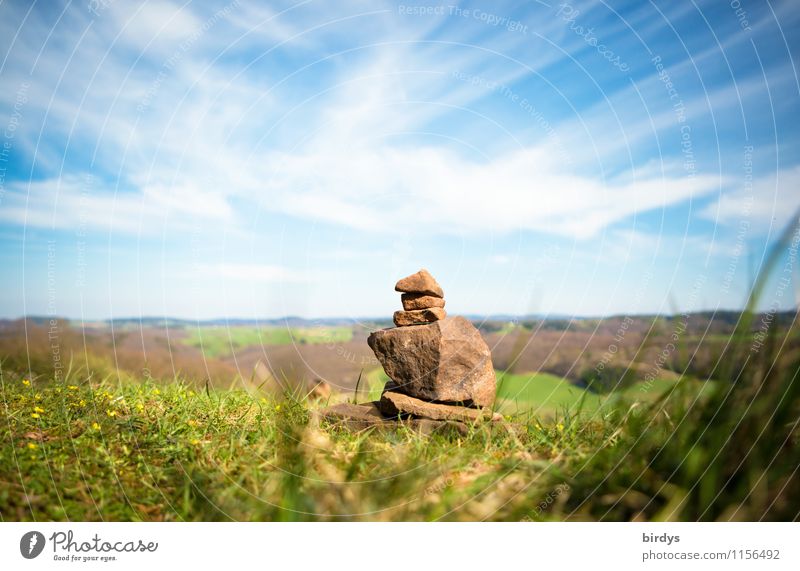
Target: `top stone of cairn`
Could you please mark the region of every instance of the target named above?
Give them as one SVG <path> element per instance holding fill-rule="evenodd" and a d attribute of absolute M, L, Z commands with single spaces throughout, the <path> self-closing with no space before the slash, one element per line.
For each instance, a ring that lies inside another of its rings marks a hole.
<path fill-rule="evenodd" d="M 444 297 L 442 288 L 433 277 L 426 269 L 422 269 L 415 273 L 399 280 L 394 287 L 396 291 L 407 293 L 424 294 L 440 298 Z"/>

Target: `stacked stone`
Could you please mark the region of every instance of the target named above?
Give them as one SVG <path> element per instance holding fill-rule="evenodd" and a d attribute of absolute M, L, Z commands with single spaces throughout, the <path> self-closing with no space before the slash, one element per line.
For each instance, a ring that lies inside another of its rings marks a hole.
<path fill-rule="evenodd" d="M 486 407 L 493 405 L 496 389 L 496 380 L 489 349 L 476 328 L 464 317 L 447 317 L 443 308 L 445 303 L 442 289 L 430 273 L 423 269 L 397 282 L 395 289 L 402 292 L 403 311 L 394 312 L 394 322 L 398 327 L 373 332 L 367 340 L 390 379 L 377 406 L 383 414 L 393 418 L 406 417 L 442 420 L 474 421 L 480 418 L 496 418 Z"/>
<path fill-rule="evenodd" d="M 403 309 L 395 312 L 393 318 L 395 325 L 399 327 L 431 323 L 444 319 L 447 315 L 444 309 L 445 303 L 442 289 L 430 273 L 425 269 L 421 269 L 420 271 L 398 281 L 395 286 L 395 290 L 402 293 L 401 298 Z"/>
<path fill-rule="evenodd" d="M 390 379 L 379 401 L 361 404 L 341 403 L 322 410 L 321 416 L 331 422 L 342 423 L 355 428 L 408 426 L 424 431 L 453 428 L 465 435 L 471 423 L 487 420 L 498 421 L 503 417 L 491 411 L 496 391 L 496 381 L 490 350 L 475 327 L 464 317 L 447 317 L 444 308 L 445 303 L 442 289 L 430 273 L 423 269 L 397 282 L 395 289 L 402 293 L 403 310 L 394 313 L 395 327 L 373 332 L 368 338 L 368 343 Z"/>

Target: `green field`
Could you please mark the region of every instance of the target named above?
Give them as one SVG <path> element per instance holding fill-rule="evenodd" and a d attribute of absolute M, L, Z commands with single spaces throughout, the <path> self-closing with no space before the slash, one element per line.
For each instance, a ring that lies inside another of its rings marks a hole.
<path fill-rule="evenodd" d="M 568 380 L 548 373 L 509 374 L 496 370 L 498 387 L 496 408 L 504 414 L 532 416 L 552 418 L 564 410 L 574 410 L 580 407 L 582 411 L 588 414 L 595 414 L 603 408 L 608 409 L 618 406 L 620 400 L 630 403 L 641 402 L 648 403 L 666 395 L 680 392 L 682 398 L 699 399 L 711 389 L 715 382 L 684 379 L 678 392 L 678 380 L 657 379 L 650 383 L 641 382 L 611 394 L 598 394 L 575 385 Z M 364 372 L 359 390 L 358 402 L 363 402 L 379 399 L 384 385 L 389 379 L 380 367 Z"/>
<path fill-rule="evenodd" d="M 364 372 L 360 383 L 357 398 L 357 402 L 365 402 L 378 400 L 386 383 L 389 379 L 381 367 L 377 367 Z"/>
<path fill-rule="evenodd" d="M 527 412 L 537 415 L 551 415 L 559 409 L 576 406 L 581 400 L 586 411 L 593 411 L 599 408 L 602 401 L 601 397 L 574 385 L 566 379 L 546 373 L 516 374 L 507 374 L 498 372 L 498 392 L 499 410 L 505 413 Z"/>
<path fill-rule="evenodd" d="M 575 385 L 563 378 L 546 373 L 512 374 L 497 372 L 498 384 L 498 409 L 505 413 L 520 413 L 551 417 L 558 411 L 579 406 L 584 412 L 593 413 L 602 408 L 614 408 L 623 399 L 626 403 L 649 402 L 680 393 L 681 398 L 688 398 L 692 401 L 704 398 L 716 382 L 686 378 L 682 381 L 658 378 L 649 383 L 639 382 L 620 390 L 607 394 L 598 394 Z"/>
<path fill-rule="evenodd" d="M 245 326 L 221 327 L 206 327 L 191 329 L 189 336 L 181 340 L 184 344 L 201 349 L 205 355 L 212 357 L 222 357 L 231 355 L 233 351 L 252 346 L 286 345 L 295 344 L 322 344 L 346 342 L 352 340 L 352 329 L 346 326 L 336 327 L 327 326 L 321 327 L 290 328 L 282 327 L 265 327 L 261 328 Z"/>

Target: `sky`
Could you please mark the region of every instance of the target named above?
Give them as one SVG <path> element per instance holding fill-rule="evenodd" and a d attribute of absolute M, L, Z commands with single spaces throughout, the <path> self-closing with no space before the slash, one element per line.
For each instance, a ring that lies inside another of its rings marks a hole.
<path fill-rule="evenodd" d="M 778 262 L 759 305 L 771 310 L 796 308 L 800 278 L 796 250 L 777 241 L 800 207 L 800 83 L 795 60 L 800 50 L 800 13 L 791 2 L 506 2 L 432 3 L 291 1 L 262 3 L 84 0 L 69 3 L 2 1 L 0 8 L 0 318 L 46 315 L 88 320 L 144 316 L 188 318 L 387 317 L 400 306 L 395 281 L 425 266 L 443 286 L 449 313 L 596 316 L 741 308 L 772 247 L 779 248 Z"/>

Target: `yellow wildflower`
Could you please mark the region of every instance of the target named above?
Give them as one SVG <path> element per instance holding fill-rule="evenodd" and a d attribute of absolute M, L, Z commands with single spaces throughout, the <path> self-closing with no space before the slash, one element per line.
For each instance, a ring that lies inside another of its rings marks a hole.
<path fill-rule="evenodd" d="M 28 379 L 24 379 L 22 382 L 23 385 L 26 386 L 30 386 L 31 384 L 29 380 Z"/>
<path fill-rule="evenodd" d="M 190 419 L 186 422 L 189 426 L 194 427 L 198 425 L 197 421 L 194 420 L 194 419 Z"/>
<path fill-rule="evenodd" d="M 117 411 L 108 409 L 106 411 L 107 416 L 110 417 L 114 417 L 117 415 Z"/>
<path fill-rule="evenodd" d="M 153 394 L 158 395 L 162 394 L 161 393 L 159 389 L 157 388 L 156 387 L 153 391 Z"/>
<path fill-rule="evenodd" d="M 279 405 L 278 403 L 275 407 L 275 411 L 280 411 L 281 407 L 280 403 Z"/>
<path fill-rule="evenodd" d="M 38 447 L 38 445 L 34 443 L 28 443 L 27 446 L 28 449 L 32 450 L 36 450 Z"/>
<path fill-rule="evenodd" d="M 37 413 L 32 413 L 31 416 L 32 418 L 36 419 L 40 418 L 40 415 Z"/>
<path fill-rule="evenodd" d="M 78 386 L 74 385 L 69 385 L 67 388 L 70 390 L 78 390 Z"/>
<path fill-rule="evenodd" d="M 100 430 L 101 427 L 100 426 L 97 422 L 93 422 L 92 425 L 92 429 L 95 430 Z"/>
<path fill-rule="evenodd" d="M 44 409 L 38 406 L 35 406 L 34 408 L 34 412 L 39 413 L 44 413 L 45 411 Z"/>
<path fill-rule="evenodd" d="M 192 439 L 189 444 L 196 445 L 200 444 L 200 440 L 198 439 Z"/>
<path fill-rule="evenodd" d="M 558 431 L 563 431 L 564 429 L 564 425 L 562 423 L 558 423 L 557 426 Z"/>

